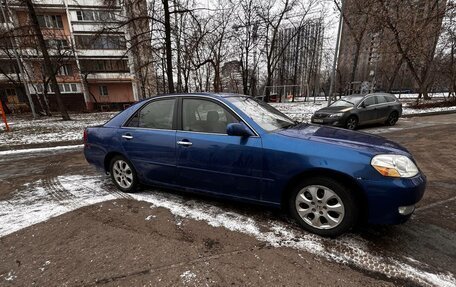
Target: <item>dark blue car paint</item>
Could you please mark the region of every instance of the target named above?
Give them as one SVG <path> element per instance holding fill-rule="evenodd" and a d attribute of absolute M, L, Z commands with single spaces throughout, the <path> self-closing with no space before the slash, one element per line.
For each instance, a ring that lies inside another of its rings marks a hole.
<path fill-rule="evenodd" d="M 393 153 L 412 157 L 406 149 L 395 143 L 378 136 L 335 128 L 308 124 L 299 124 L 293 127 L 268 133 L 224 98 L 234 95 L 193 94 L 184 96 L 206 97 L 221 102 L 233 110 L 259 136 L 243 137 L 171 130 L 158 130 L 123 127 L 124 123 L 145 103 L 161 97 L 156 97 L 136 104 L 119 114 L 103 126 L 89 128 L 84 151 L 87 161 L 106 171 L 106 158 L 113 154 L 120 154 L 126 156 L 137 170 L 140 181 L 149 184 L 155 184 L 241 200 L 279 207 L 282 202 L 282 196 L 291 180 L 310 172 L 314 174 L 334 174 L 349 179 L 362 193 L 367 202 L 368 222 L 379 224 L 394 224 L 404 222 L 410 216 L 403 216 L 398 213 L 398 207 L 414 204 L 420 200 L 424 192 L 426 181 L 422 173 L 412 178 L 391 178 L 380 175 L 370 164 L 372 157 L 378 154 Z M 180 146 L 175 143 L 181 140 L 189 140 L 194 144 L 190 147 Z M 123 134 L 131 134 L 134 138 L 130 140 L 122 139 Z"/>

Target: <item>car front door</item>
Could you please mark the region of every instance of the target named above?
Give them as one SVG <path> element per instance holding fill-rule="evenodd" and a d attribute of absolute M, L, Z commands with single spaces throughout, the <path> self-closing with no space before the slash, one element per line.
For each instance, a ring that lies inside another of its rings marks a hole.
<path fill-rule="evenodd" d="M 175 127 L 176 123 L 177 99 L 173 97 L 154 100 L 146 104 L 130 118 L 124 126 L 120 130 L 120 135 L 123 149 L 127 157 L 133 164 L 138 174 L 142 180 L 150 184 L 158 183 L 160 184 L 175 185 L 177 169 L 176 164 L 176 131 Z"/>
<path fill-rule="evenodd" d="M 370 96 L 366 98 L 362 102 L 358 107 L 359 124 L 366 124 L 371 123 L 375 121 L 377 117 L 377 108 L 376 104 L 377 104 L 375 96 Z"/>
<path fill-rule="evenodd" d="M 207 192 L 242 198 L 259 199 L 262 189 L 262 145 L 261 138 L 257 136 L 245 137 L 231 136 L 226 133 L 227 124 L 241 121 L 230 109 L 218 101 L 202 97 L 187 97 L 181 99 L 180 105 L 181 109 L 181 125 L 176 135 L 177 145 L 177 161 L 179 180 L 180 185 L 192 190 Z"/>

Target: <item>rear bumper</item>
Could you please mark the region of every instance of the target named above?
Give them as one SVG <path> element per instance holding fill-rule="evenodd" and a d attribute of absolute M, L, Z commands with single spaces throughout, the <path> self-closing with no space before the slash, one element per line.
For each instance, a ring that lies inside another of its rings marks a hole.
<path fill-rule="evenodd" d="M 413 212 L 415 204 L 420 201 L 423 196 L 426 186 L 426 179 L 424 175 L 420 174 L 412 178 L 402 178 L 394 179 L 390 178 L 382 180 L 361 180 L 361 184 L 367 195 L 368 207 L 368 223 L 373 224 L 399 224 L 408 220 Z M 398 210 L 401 206 L 401 212 Z M 404 210 L 406 210 L 405 215 Z"/>
<path fill-rule="evenodd" d="M 106 154 L 102 149 L 98 148 L 97 147 L 87 143 L 84 146 L 84 155 L 86 160 L 89 164 L 94 165 L 97 169 L 101 170 L 105 170 L 104 163 L 104 159 Z"/>

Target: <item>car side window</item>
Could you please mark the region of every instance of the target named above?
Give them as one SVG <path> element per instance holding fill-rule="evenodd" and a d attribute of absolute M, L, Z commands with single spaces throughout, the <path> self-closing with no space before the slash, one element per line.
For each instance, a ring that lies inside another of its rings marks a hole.
<path fill-rule="evenodd" d="M 126 126 L 131 127 L 135 127 L 157 129 L 172 129 L 173 125 L 174 109 L 176 101 L 175 99 L 164 99 L 150 102 L 134 115 Z"/>
<path fill-rule="evenodd" d="M 383 104 L 387 102 L 386 97 L 382 95 L 378 96 L 376 96 L 377 98 L 377 103 L 379 104 Z"/>
<path fill-rule="evenodd" d="M 389 102 L 395 102 L 396 101 L 395 98 L 394 98 L 391 96 L 385 96 L 385 97 L 388 103 Z"/>
<path fill-rule="evenodd" d="M 212 133 L 225 134 L 228 123 L 235 123 L 240 122 L 229 111 L 222 106 L 209 100 L 197 99 L 183 99 L 182 116 L 182 127 L 184 131 L 188 131 Z"/>
<path fill-rule="evenodd" d="M 371 96 L 371 97 L 366 98 L 363 103 L 364 103 L 365 108 L 366 107 L 376 104 L 376 102 L 375 97 Z"/>

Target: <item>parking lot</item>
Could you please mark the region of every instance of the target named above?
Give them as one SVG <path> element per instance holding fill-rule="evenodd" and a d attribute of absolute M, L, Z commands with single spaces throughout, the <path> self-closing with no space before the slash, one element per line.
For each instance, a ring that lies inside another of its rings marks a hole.
<path fill-rule="evenodd" d="M 401 119 L 395 127 L 367 127 L 361 131 L 378 134 L 400 143 L 409 149 L 428 178 L 428 188 L 411 221 L 399 226 L 367 226 L 336 239 L 326 239 L 302 231 L 282 212 L 234 202 L 220 201 L 199 196 L 149 188 L 137 194 L 125 194 L 118 192 L 108 178 L 86 163 L 80 148 L 33 153 L 3 155 L 0 159 L 0 275 L 0 286 L 90 286 L 95 285 L 118 286 L 291 286 L 456 286 L 456 178 L 454 174 L 456 167 L 456 114 Z"/>

